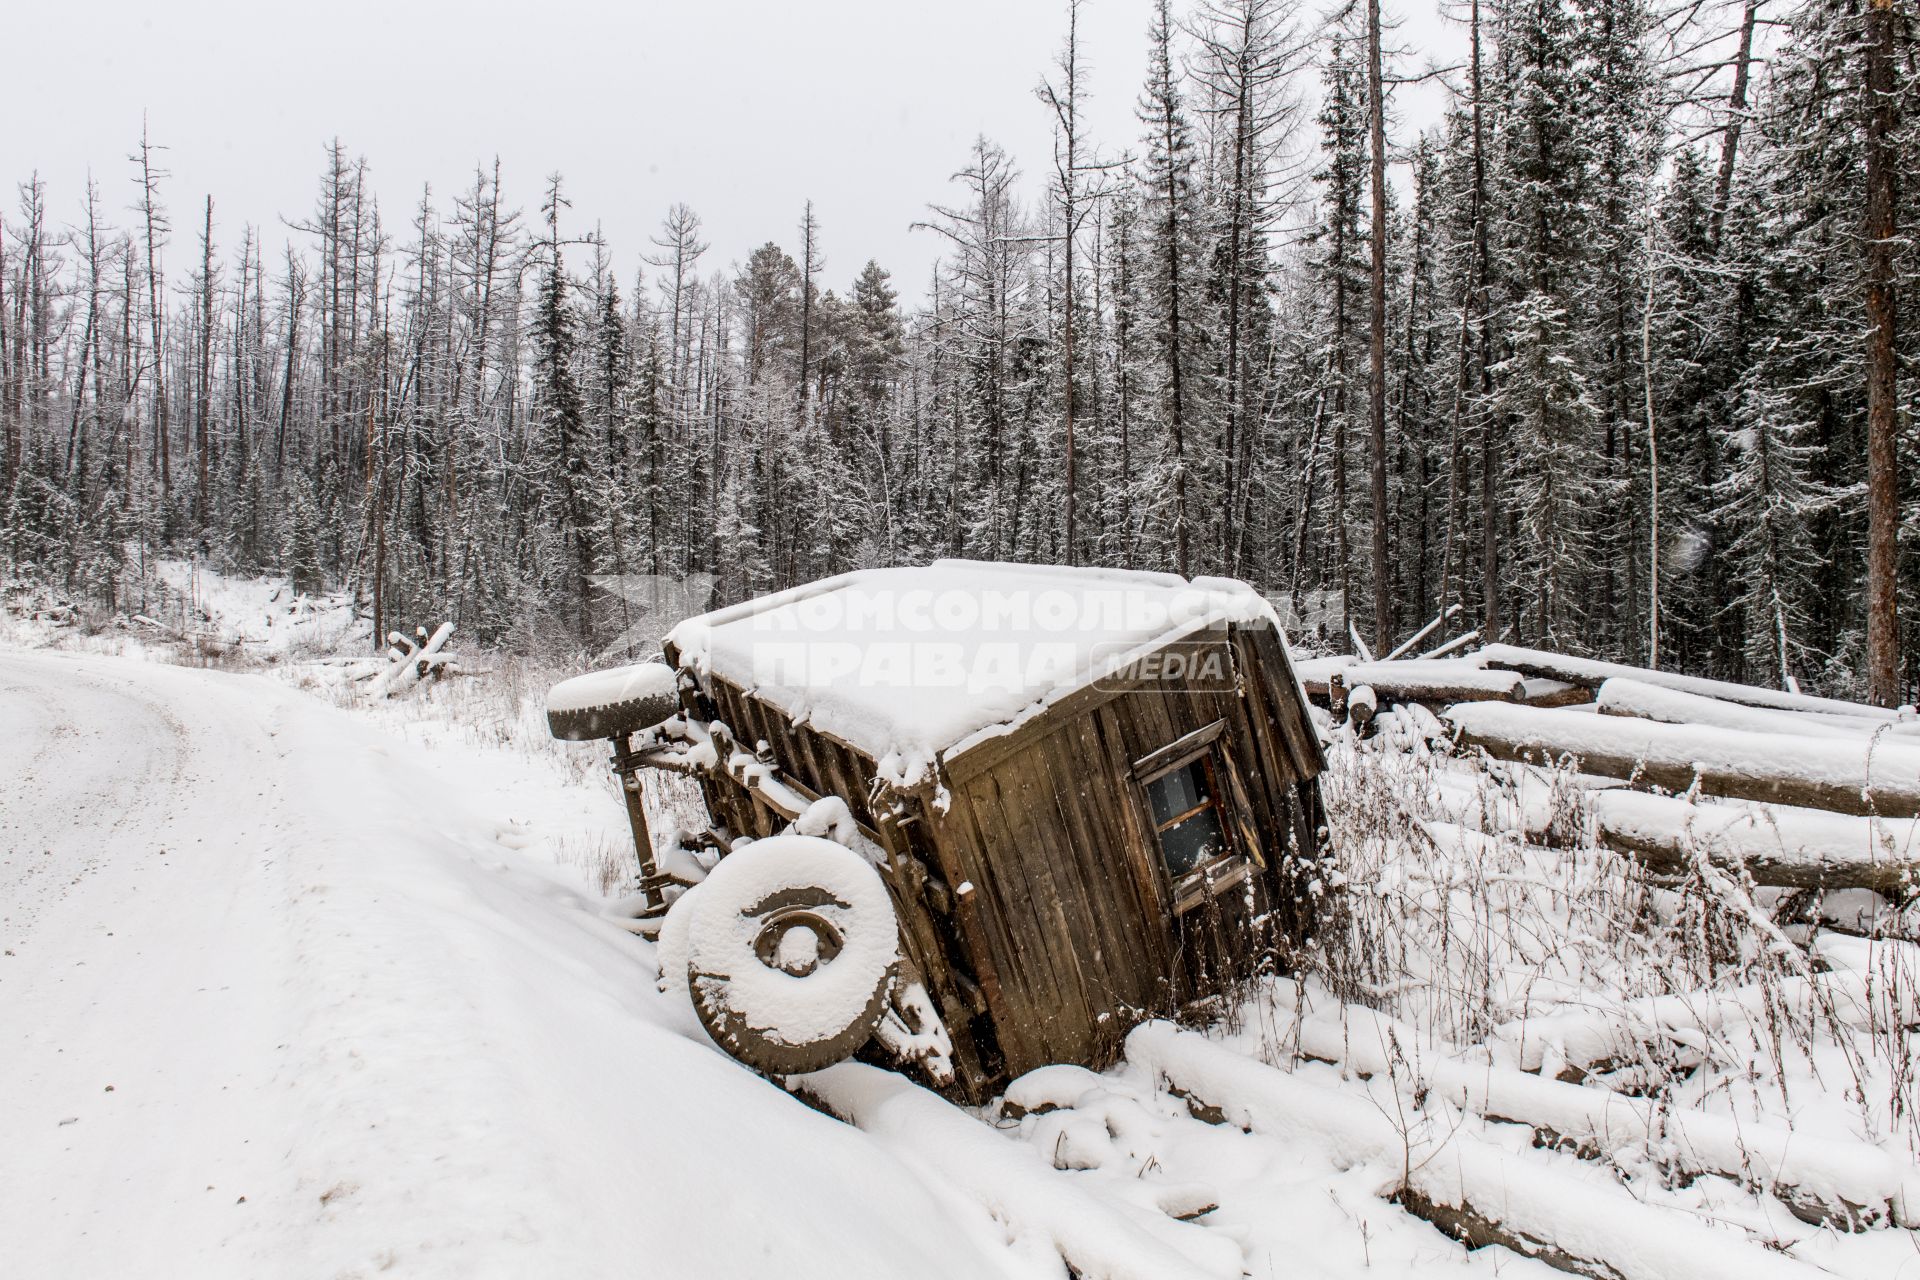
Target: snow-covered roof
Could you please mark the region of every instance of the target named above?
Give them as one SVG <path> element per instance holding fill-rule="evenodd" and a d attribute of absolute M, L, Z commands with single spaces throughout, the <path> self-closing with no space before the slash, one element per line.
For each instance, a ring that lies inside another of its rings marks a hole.
<path fill-rule="evenodd" d="M 797 723 L 806 723 L 872 756 L 887 779 L 910 786 L 927 777 L 933 762 L 1007 731 L 1072 691 L 1125 667 L 1146 652 L 1210 627 L 1274 617 L 1269 604 L 1247 585 L 1234 580 L 1106 569 L 942 560 L 929 566 L 880 568 L 841 575 L 689 619 L 668 635 L 682 664 L 749 690 Z"/>

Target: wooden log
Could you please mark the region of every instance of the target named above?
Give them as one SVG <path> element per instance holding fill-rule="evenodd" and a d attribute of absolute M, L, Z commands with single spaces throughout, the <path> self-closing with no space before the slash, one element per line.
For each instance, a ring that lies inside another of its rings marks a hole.
<path fill-rule="evenodd" d="M 1682 793 L 1697 785 L 1706 794 L 1854 814 L 1899 817 L 1920 817 L 1920 746 L 1855 739 L 1816 739 L 1602 716 L 1568 709 L 1541 709 L 1485 703 L 1466 703 L 1448 707 L 1444 716 L 1464 745 L 1480 748 L 1499 759 L 1549 763 L 1571 756 L 1582 770 Z"/>
<path fill-rule="evenodd" d="M 1325 690 L 1332 722 L 1337 725 L 1345 722 L 1348 716 L 1349 702 L 1348 685 L 1343 671 L 1334 671 L 1327 678 Z"/>
<path fill-rule="evenodd" d="M 1754 707 L 1840 715 L 1879 721 L 1898 722 L 1899 712 L 1858 703 L 1766 689 L 1736 683 L 1689 676 L 1495 643 L 1477 651 L 1476 657 L 1488 667 L 1565 681 L 1595 689 L 1611 678 L 1620 677 Z"/>
<path fill-rule="evenodd" d="M 1402 658 L 1441 626 L 1460 612 L 1460 605 L 1456 603 L 1449 605 L 1410 637 L 1396 646 L 1386 654 L 1382 661 L 1392 661 Z"/>
<path fill-rule="evenodd" d="M 1471 1250 L 1497 1245 L 1525 1257 L 1530 1256 L 1556 1270 L 1597 1280 L 1626 1280 L 1625 1274 L 1600 1260 L 1588 1258 L 1511 1228 L 1471 1203 L 1449 1204 L 1410 1185 L 1401 1188 L 1394 1198 L 1407 1212 L 1426 1221 Z"/>
<path fill-rule="evenodd" d="M 1436 706 L 1469 701 L 1519 701 L 1525 680 L 1515 672 L 1487 671 L 1467 662 L 1408 660 L 1391 662 L 1352 664 L 1340 672 L 1349 688 L 1370 685 L 1383 703 L 1417 702 Z"/>
<path fill-rule="evenodd" d="M 1594 700 L 1592 691 L 1580 685 L 1542 677 L 1528 677 L 1523 680 L 1519 701 L 1528 706 L 1547 708 L 1561 707 L 1585 704 Z"/>
<path fill-rule="evenodd" d="M 1302 1056 L 1335 1063 L 1362 1077 L 1385 1076 L 1416 1095 L 1439 1097 L 1478 1116 L 1531 1126 L 1545 1143 L 1571 1143 L 1581 1150 L 1610 1154 L 1659 1144 L 1662 1159 L 1684 1174 L 1715 1174 L 1775 1194 L 1801 1219 L 1854 1230 L 1879 1221 L 1913 1226 L 1920 1211 L 1920 1168 L 1878 1146 L 1845 1136 L 1827 1136 L 1663 1103 L 1442 1053 L 1421 1053 L 1419 1032 L 1372 1010 L 1348 1005 L 1336 1015 L 1304 1016 L 1295 1026 L 1295 1041 Z"/>
<path fill-rule="evenodd" d="M 1365 684 L 1360 684 L 1349 691 L 1346 696 L 1347 713 L 1360 737 L 1371 736 L 1374 721 L 1378 713 L 1378 697 L 1373 688 Z"/>
<path fill-rule="evenodd" d="M 938 1171 L 948 1184 L 985 1205 L 1012 1230 L 1051 1243 L 1074 1274 L 1111 1280 L 1220 1280 L 1241 1274 L 1241 1250 L 1229 1239 L 1198 1224 L 1151 1230 L 1118 1207 L 1119 1200 L 1095 1196 L 1076 1176 L 1054 1170 L 1027 1144 L 1011 1142 L 975 1117 L 896 1074 L 863 1063 L 845 1062 L 816 1073 L 791 1078 L 790 1085 L 806 1102 L 868 1133 L 879 1145 Z"/>
<path fill-rule="evenodd" d="M 1678 1211 L 1650 1207 L 1628 1193 L 1511 1154 L 1496 1145 L 1446 1125 L 1422 1125 L 1411 1115 L 1403 1128 L 1368 1094 L 1323 1087 L 1240 1054 L 1163 1021 L 1136 1027 L 1127 1038 L 1127 1058 L 1175 1090 L 1250 1133 L 1332 1151 L 1345 1165 L 1365 1165 L 1381 1173 L 1380 1193 L 1470 1244 L 1503 1243 L 1563 1271 L 1610 1280 L 1664 1280 L 1672 1276 L 1745 1280 L 1817 1276 L 1815 1268 L 1767 1249 L 1749 1236 L 1716 1230 Z"/>
<path fill-rule="evenodd" d="M 1335 655 L 1326 657 L 1303 659 L 1294 663 L 1294 672 L 1305 692 L 1312 698 L 1324 701 L 1328 695 L 1330 679 L 1358 660 L 1349 655 Z"/>
<path fill-rule="evenodd" d="M 1710 805 L 1628 791 L 1611 791 L 1592 797 L 1600 842 L 1658 872 L 1681 875 L 1690 868 L 1697 853 L 1719 867 L 1744 870 L 1760 885 L 1814 888 L 1862 888 L 1888 894 L 1909 892 L 1920 877 L 1920 823 L 1910 820 L 1857 817 L 1795 807 Z"/>
<path fill-rule="evenodd" d="M 1858 940 L 1822 935 L 1814 949 L 1827 969 L 1734 987 L 1639 997 L 1615 1003 L 1570 1007 L 1549 1014 L 1534 1013 L 1495 1028 L 1488 1041 L 1523 1070 L 1572 1079 L 1639 1060 L 1655 1045 L 1663 1057 L 1728 1035 L 1735 1025 L 1773 1019 L 1784 1009 L 1798 1019 L 1831 1019 L 1862 1031 L 1887 1024 L 1910 1025 L 1920 1018 L 1920 996 L 1903 981 L 1890 982 L 1868 957 L 1843 951 L 1841 944 L 1869 945 Z M 1920 1198 L 1911 1199 L 1909 1220 L 1920 1226 Z M 1902 955 L 1892 962 L 1905 968 L 1913 963 Z"/>
<path fill-rule="evenodd" d="M 1354 647 L 1355 652 L 1363 662 L 1370 663 L 1376 660 L 1372 651 L 1359 634 L 1353 622 L 1349 618 L 1348 623 L 1349 637 Z"/>
<path fill-rule="evenodd" d="M 1445 657 L 1476 642 L 1480 637 L 1480 630 L 1474 629 L 1455 637 L 1432 649 L 1416 655 L 1421 659 L 1437 659 Z"/>
<path fill-rule="evenodd" d="M 1622 677 L 1612 677 L 1601 684 L 1596 699 L 1599 713 L 1679 724 L 1694 724 L 1734 730 L 1831 738 L 1859 737 L 1874 730 L 1875 722 L 1754 707 Z M 1877 722 L 1883 728 L 1891 728 L 1890 722 Z"/>
<path fill-rule="evenodd" d="M 429 676 L 444 670 L 451 659 L 441 653 L 441 649 L 454 632 L 454 625 L 451 621 L 440 624 L 429 637 L 424 627 L 418 628 L 412 640 L 395 631 L 389 634 L 391 665 L 374 679 L 368 689 L 391 697 L 405 692 Z"/>
<path fill-rule="evenodd" d="M 1445 706 L 1450 702 L 1477 702 L 1481 700 L 1516 702 L 1522 698 L 1527 680 L 1513 672 L 1489 672 L 1476 662 L 1459 658 L 1397 658 L 1391 662 L 1367 662 L 1343 658 L 1310 658 L 1298 666 L 1299 681 L 1312 699 L 1331 699 L 1335 684 L 1350 688 L 1369 684 L 1386 705 L 1420 701 L 1429 706 Z M 1585 688 L 1560 681 L 1534 681 L 1536 685 L 1577 702 L 1586 702 L 1590 696 Z"/>

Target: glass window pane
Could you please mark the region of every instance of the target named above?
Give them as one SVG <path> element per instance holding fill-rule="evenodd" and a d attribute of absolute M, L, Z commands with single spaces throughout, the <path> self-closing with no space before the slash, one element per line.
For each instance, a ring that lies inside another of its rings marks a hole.
<path fill-rule="evenodd" d="M 1190 818 L 1160 833 L 1161 849 L 1170 875 L 1176 880 L 1224 853 L 1226 849 L 1216 808 L 1208 807 Z"/>
<path fill-rule="evenodd" d="M 1160 826 L 1210 799 L 1206 778 L 1204 759 L 1199 759 L 1169 773 L 1151 783 L 1148 788 L 1155 827 Z"/>

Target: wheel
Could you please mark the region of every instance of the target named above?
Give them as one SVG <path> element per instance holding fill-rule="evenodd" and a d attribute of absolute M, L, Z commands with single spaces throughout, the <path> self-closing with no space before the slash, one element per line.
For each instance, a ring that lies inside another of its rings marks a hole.
<path fill-rule="evenodd" d="M 727 855 L 687 899 L 685 949 L 688 988 L 699 1019 L 715 1042 L 745 1064 L 774 1076 L 820 1070 L 850 1056 L 871 1037 L 884 1012 L 898 961 L 898 924 L 884 882 L 863 858 L 842 846 L 813 836 L 781 835 L 756 841 Z M 678 959 L 678 945 L 663 951 L 663 963 Z"/>
<path fill-rule="evenodd" d="M 692 1000 L 688 980 L 688 946 L 689 924 L 694 914 L 696 897 L 704 886 L 704 881 L 689 888 L 672 902 L 662 920 L 660 930 L 655 940 L 656 954 L 660 969 L 658 988 L 662 993 L 677 999 Z"/>
<path fill-rule="evenodd" d="M 547 710 L 550 731 L 555 738 L 571 741 L 618 737 L 661 724 L 680 711 L 676 673 L 663 662 L 654 661 L 580 675 L 555 685 L 548 695 Z"/>

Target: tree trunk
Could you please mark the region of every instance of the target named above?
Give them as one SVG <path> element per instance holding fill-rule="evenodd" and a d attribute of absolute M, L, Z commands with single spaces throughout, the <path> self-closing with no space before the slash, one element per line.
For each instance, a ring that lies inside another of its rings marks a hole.
<path fill-rule="evenodd" d="M 19 435 L 16 416 L 13 410 L 13 385 L 7 371 L 9 336 L 5 307 L 6 283 L 6 263 L 4 219 L 0 217 L 0 496 L 11 494 L 19 463 Z"/>
<path fill-rule="evenodd" d="M 1489 305 L 1491 256 L 1486 214 L 1486 151 L 1483 112 L 1481 13 L 1479 0 L 1474 0 L 1471 10 L 1471 110 L 1473 145 L 1473 192 L 1475 255 L 1479 264 L 1478 295 L 1480 326 L 1479 366 L 1483 394 L 1491 390 L 1491 322 Z M 1487 411 L 1483 427 L 1481 492 L 1483 607 L 1482 633 L 1489 641 L 1500 638 L 1499 553 L 1499 471 L 1497 414 Z"/>
<path fill-rule="evenodd" d="M 1896 27 L 1893 0 L 1869 0 L 1865 21 L 1864 53 L 1866 205 L 1864 236 L 1866 253 L 1867 501 L 1868 527 L 1867 576 L 1867 654 L 1869 698 L 1879 706 L 1898 705 L 1902 691 L 1899 667 L 1898 574 L 1897 378 L 1895 265 L 1894 256 L 1898 201 L 1896 135 L 1899 124 L 1895 81 Z"/>
<path fill-rule="evenodd" d="M 1180 260 L 1177 180 L 1170 180 L 1168 198 L 1167 250 L 1169 277 L 1169 300 L 1167 320 L 1171 411 L 1170 421 L 1174 458 L 1174 506 L 1176 569 L 1184 577 L 1190 572 L 1190 551 L 1185 450 L 1184 396 L 1181 348 L 1182 332 L 1180 313 Z"/>
<path fill-rule="evenodd" d="M 817 268 L 815 243 L 816 229 L 811 200 L 805 206 L 802 228 L 801 342 L 798 397 L 798 408 L 801 427 L 804 431 L 809 399 L 809 372 L 811 364 L 813 277 Z"/>
<path fill-rule="evenodd" d="M 1728 105 L 1729 117 L 1727 127 L 1723 135 L 1720 162 L 1710 223 L 1709 242 L 1716 254 L 1721 243 L 1726 212 L 1730 203 L 1739 142 L 1745 121 L 1750 64 L 1752 60 L 1752 44 L 1759 0 L 1746 0 Z"/>
<path fill-rule="evenodd" d="M 279 481 L 284 468 L 287 437 L 295 391 L 296 358 L 299 347 L 298 319 L 303 303 L 303 292 L 298 266 L 289 245 L 287 251 L 288 283 L 287 331 L 281 403 L 275 437 L 275 481 Z"/>
<path fill-rule="evenodd" d="M 140 153 L 146 267 L 154 379 L 155 418 L 155 452 L 160 473 L 162 497 L 169 493 L 171 484 L 169 407 L 165 387 L 165 356 L 162 340 L 162 320 L 157 238 L 162 228 L 159 224 L 161 215 L 156 206 L 156 188 L 160 175 L 152 168 L 151 147 L 143 125 Z"/>
<path fill-rule="evenodd" d="M 1645 422 L 1647 441 L 1649 497 L 1648 572 L 1648 667 L 1658 670 L 1660 663 L 1660 510 L 1659 465 L 1653 380 L 1652 326 L 1657 272 L 1652 253 L 1653 228 L 1650 222 L 1648 231 L 1647 282 L 1641 334 Z"/>
<path fill-rule="evenodd" d="M 1056 92 L 1051 85 L 1042 85 L 1041 96 L 1053 110 L 1059 134 L 1054 151 L 1062 217 L 1064 284 L 1062 303 L 1063 329 L 1064 521 L 1064 562 L 1078 564 L 1077 543 L 1076 340 L 1075 252 L 1080 200 L 1078 107 L 1081 91 L 1079 80 L 1077 28 L 1080 0 L 1070 0 L 1067 41 L 1059 63 L 1065 77 L 1064 92 Z M 1095 291 L 1099 286 L 1096 268 Z"/>
<path fill-rule="evenodd" d="M 195 447 L 197 459 L 195 519 L 204 531 L 210 516 L 209 415 L 211 394 L 213 314 L 214 297 L 212 227 L 213 201 L 210 195 L 206 199 L 202 241 L 203 255 L 200 304 L 201 324 L 198 358 L 198 393 L 195 414 Z"/>
<path fill-rule="evenodd" d="M 1375 648 L 1384 652 L 1393 637 L 1392 584 L 1389 577 L 1385 410 L 1386 398 L 1386 169 L 1381 38 L 1381 0 L 1368 0 L 1367 14 L 1370 147 L 1371 218 L 1369 399 L 1372 530 L 1372 560 Z"/>

